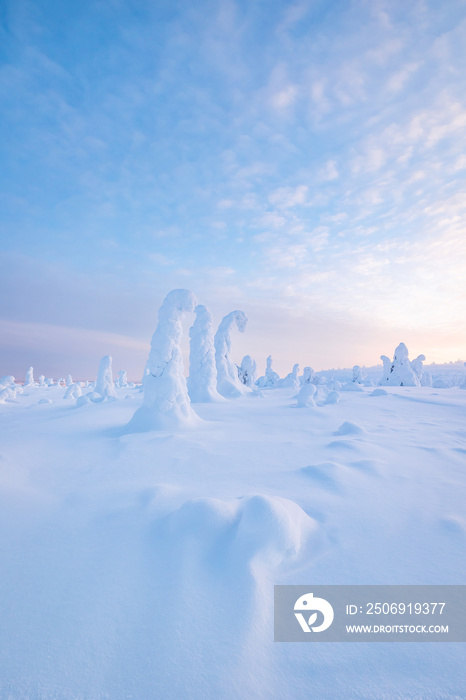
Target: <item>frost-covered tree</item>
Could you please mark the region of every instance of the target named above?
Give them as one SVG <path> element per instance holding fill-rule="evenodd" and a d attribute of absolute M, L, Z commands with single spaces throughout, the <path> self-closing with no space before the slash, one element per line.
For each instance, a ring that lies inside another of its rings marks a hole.
<path fill-rule="evenodd" d="M 128 386 L 127 376 L 127 372 L 123 370 L 120 370 L 117 377 L 116 384 L 119 388 L 124 388 Z"/>
<path fill-rule="evenodd" d="M 182 322 L 185 313 L 193 311 L 197 303 L 193 293 L 185 289 L 175 289 L 167 295 L 158 312 L 158 323 L 151 341 L 151 348 L 147 364 L 148 373 L 145 375 L 143 404 L 135 413 L 127 428 L 131 431 L 142 432 L 152 430 L 174 430 L 198 424 L 200 420 L 191 407 L 184 371 L 181 347 L 183 333 Z"/>
<path fill-rule="evenodd" d="M 315 406 L 314 396 L 316 392 L 316 386 L 311 382 L 307 382 L 302 384 L 301 388 L 297 396 L 297 406 L 300 407 Z"/>
<path fill-rule="evenodd" d="M 352 381 L 356 383 L 363 383 L 364 379 L 364 376 L 360 366 L 356 365 L 353 368 L 353 376 Z"/>
<path fill-rule="evenodd" d="M 238 376 L 241 383 L 248 387 L 253 388 L 257 379 L 257 370 L 256 363 L 249 354 L 243 357 L 241 364 L 238 368 Z"/>
<path fill-rule="evenodd" d="M 272 364 L 273 360 L 271 355 L 268 355 L 266 362 L 266 366 L 265 375 L 261 376 L 256 382 L 256 386 L 263 388 L 274 388 L 277 384 L 280 379 L 279 375 L 272 369 Z"/>
<path fill-rule="evenodd" d="M 299 364 L 295 364 L 291 373 L 290 373 L 285 377 L 277 382 L 277 388 L 283 388 L 288 387 L 297 390 L 300 388 L 300 383 L 298 375 L 299 375 Z"/>
<path fill-rule="evenodd" d="M 70 383 L 72 384 L 68 385 L 63 398 L 66 399 L 72 398 L 77 399 L 82 396 L 82 390 L 79 384 L 75 383 Z"/>
<path fill-rule="evenodd" d="M 310 383 L 314 384 L 317 383 L 317 376 L 312 367 L 308 366 L 306 366 L 303 370 L 303 374 L 299 379 L 301 385 L 305 384 Z"/>
<path fill-rule="evenodd" d="M 215 357 L 213 322 L 212 315 L 209 309 L 203 305 L 197 305 L 194 310 L 196 315 L 195 321 L 189 331 L 190 341 L 189 372 L 187 383 L 188 393 L 192 403 L 222 401 L 223 399 L 217 391 L 217 371 Z"/>
<path fill-rule="evenodd" d="M 99 401 L 107 398 L 116 398 L 116 394 L 113 380 L 112 367 L 112 357 L 109 354 L 100 360 L 97 377 L 93 391 L 90 397 L 92 401 Z"/>
<path fill-rule="evenodd" d="M 66 380 L 66 386 L 68 387 L 72 385 L 73 383 L 72 375 L 70 374 L 68 374 Z"/>
<path fill-rule="evenodd" d="M 384 366 L 384 373 L 379 385 L 400 386 L 420 386 L 420 381 L 413 369 L 409 360 L 409 355 L 407 347 L 404 343 L 400 343 L 396 349 L 394 354 L 394 358 L 389 367 L 386 356 L 381 356 Z"/>
<path fill-rule="evenodd" d="M 31 366 L 26 373 L 25 379 L 24 386 L 34 386 L 34 384 L 33 367 Z"/>
<path fill-rule="evenodd" d="M 45 386 L 45 377 L 44 375 L 40 375 L 39 378 L 39 386 L 41 387 Z"/>
<path fill-rule="evenodd" d="M 248 390 L 246 386 L 239 381 L 237 367 L 231 358 L 230 352 L 231 348 L 231 330 L 235 325 L 240 332 L 244 332 L 248 320 L 246 315 L 243 311 L 235 310 L 224 317 L 219 326 L 214 338 L 215 354 L 217 373 L 217 389 L 220 394 L 226 398 L 235 398 L 245 394 Z"/>

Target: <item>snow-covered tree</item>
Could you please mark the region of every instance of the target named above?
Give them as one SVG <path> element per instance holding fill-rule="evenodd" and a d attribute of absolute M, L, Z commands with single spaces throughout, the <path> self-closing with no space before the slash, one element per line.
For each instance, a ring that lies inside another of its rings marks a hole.
<path fill-rule="evenodd" d="M 119 388 L 124 388 L 128 386 L 127 376 L 127 372 L 123 370 L 120 370 L 117 377 L 116 384 Z"/>
<path fill-rule="evenodd" d="M 72 385 L 73 383 L 72 375 L 70 374 L 68 374 L 66 380 L 66 386 L 68 387 Z"/>
<path fill-rule="evenodd" d="M 217 389 L 220 394 L 226 398 L 234 398 L 246 394 L 249 389 L 239 380 L 237 367 L 231 358 L 230 352 L 231 348 L 231 330 L 235 325 L 240 332 L 244 332 L 248 320 L 246 315 L 243 311 L 235 310 L 224 317 L 219 326 L 214 338 L 215 354 L 217 373 Z"/>
<path fill-rule="evenodd" d="M 352 381 L 356 383 L 363 383 L 364 377 L 363 373 L 361 369 L 357 364 L 353 368 L 353 376 Z"/>
<path fill-rule="evenodd" d="M 66 399 L 72 398 L 77 399 L 82 396 L 82 390 L 79 384 L 75 383 L 71 383 L 71 384 L 67 386 L 65 393 L 63 398 Z"/>
<path fill-rule="evenodd" d="M 395 351 L 393 360 L 388 367 L 389 359 L 385 356 L 381 356 L 384 366 L 384 374 L 379 384 L 393 386 L 420 386 L 420 381 L 413 369 L 409 360 L 409 355 L 407 347 L 404 343 L 400 343 Z"/>
<path fill-rule="evenodd" d="M 290 373 L 285 377 L 277 382 L 277 388 L 283 388 L 288 387 L 297 390 L 300 388 L 300 383 L 298 375 L 299 375 L 299 364 L 295 364 L 291 373 Z"/>
<path fill-rule="evenodd" d="M 299 379 L 301 385 L 309 383 L 313 383 L 313 384 L 317 383 L 317 378 L 316 374 L 312 368 L 313 367 L 307 366 L 303 368 L 303 374 Z"/>
<path fill-rule="evenodd" d="M 151 348 L 147 364 L 148 372 L 144 379 L 144 391 L 143 404 L 135 413 L 127 428 L 132 431 L 141 432 L 152 430 L 173 430 L 198 424 L 200 420 L 191 407 L 184 373 L 181 344 L 183 334 L 182 321 L 186 312 L 193 312 L 197 302 L 193 293 L 185 289 L 175 289 L 167 295 L 158 312 L 158 323 L 151 341 Z"/>
<path fill-rule="evenodd" d="M 215 357 L 213 322 L 212 315 L 209 309 L 203 305 L 198 305 L 194 309 L 196 316 L 193 326 L 189 330 L 190 341 L 189 374 L 187 382 L 188 393 L 192 403 L 203 402 L 214 402 L 223 400 L 217 390 L 217 371 Z"/>
<path fill-rule="evenodd" d="M 113 380 L 112 367 L 112 357 L 109 354 L 100 360 L 97 378 L 92 394 L 90 397 L 92 401 L 100 401 L 106 398 L 116 398 L 116 394 Z"/>
<path fill-rule="evenodd" d="M 26 373 L 25 379 L 24 386 L 34 386 L 33 367 L 31 366 Z"/>
<path fill-rule="evenodd" d="M 252 389 L 254 387 L 257 377 L 257 370 L 256 363 L 249 354 L 243 357 L 241 364 L 238 368 L 238 376 L 241 382 Z"/>
<path fill-rule="evenodd" d="M 307 382 L 302 384 L 301 388 L 297 396 L 297 406 L 300 407 L 314 406 L 316 405 L 313 397 L 316 392 L 316 386 L 311 382 Z"/>
<path fill-rule="evenodd" d="M 280 379 L 279 375 L 272 369 L 272 364 L 273 360 L 271 355 L 268 355 L 266 362 L 266 366 L 265 375 L 259 377 L 256 382 L 256 386 L 263 388 L 274 388 L 277 384 Z"/>

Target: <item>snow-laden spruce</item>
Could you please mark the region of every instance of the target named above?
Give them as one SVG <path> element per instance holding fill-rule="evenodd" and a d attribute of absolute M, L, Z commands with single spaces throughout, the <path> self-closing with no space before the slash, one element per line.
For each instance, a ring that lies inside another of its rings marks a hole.
<path fill-rule="evenodd" d="M 231 330 L 235 325 L 240 332 L 244 332 L 248 320 L 246 315 L 243 311 L 235 310 L 230 313 L 223 318 L 214 337 L 215 354 L 217 373 L 217 389 L 220 394 L 226 398 L 235 398 L 248 393 L 248 389 L 239 379 L 236 365 L 231 358 Z"/>
<path fill-rule="evenodd" d="M 81 397 L 82 395 L 82 391 L 81 386 L 77 383 L 70 383 L 72 384 L 68 385 L 63 398 L 66 399 L 72 398 L 77 399 Z"/>
<path fill-rule="evenodd" d="M 312 367 L 308 366 L 306 366 L 303 370 L 303 374 L 300 378 L 299 376 L 299 381 L 301 385 L 309 383 L 312 383 L 317 384 L 317 376 Z"/>
<path fill-rule="evenodd" d="M 66 380 L 66 385 L 67 387 L 71 386 L 74 382 L 73 383 L 72 375 L 70 374 L 68 374 Z"/>
<path fill-rule="evenodd" d="M 124 388 L 128 386 L 127 373 L 125 370 L 120 370 L 117 377 L 116 381 L 116 385 L 120 388 Z"/>
<path fill-rule="evenodd" d="M 144 388 L 143 404 L 135 413 L 128 426 L 129 431 L 142 432 L 153 430 L 174 430 L 198 424 L 200 420 L 191 407 L 184 371 L 181 347 L 183 332 L 182 323 L 185 313 L 194 311 L 197 301 L 193 293 L 185 289 L 175 289 L 167 295 L 158 312 L 158 323 L 151 341 L 151 349 L 146 367 L 147 371 L 144 378 Z"/>
<path fill-rule="evenodd" d="M 274 388 L 277 384 L 280 379 L 279 375 L 272 369 L 272 364 L 273 360 L 271 355 L 268 355 L 266 362 L 266 368 L 265 375 L 261 376 L 256 382 L 256 386 L 263 388 Z"/>
<path fill-rule="evenodd" d="M 415 375 L 418 379 L 421 386 L 432 386 L 432 378 L 430 374 L 426 372 L 423 366 L 423 362 L 425 361 L 426 357 L 422 354 L 418 356 L 418 357 L 411 361 L 411 366 Z"/>
<path fill-rule="evenodd" d="M 117 397 L 113 380 L 112 365 L 112 357 L 108 354 L 100 360 L 97 377 L 93 391 L 88 395 L 91 401 L 95 402 L 99 402 L 105 399 L 112 399 Z"/>
<path fill-rule="evenodd" d="M 24 384 L 24 386 L 29 387 L 34 385 L 33 367 L 31 366 L 26 373 Z"/>
<path fill-rule="evenodd" d="M 300 387 L 299 372 L 299 364 L 296 363 L 293 367 L 292 372 L 287 375 L 283 379 L 279 379 L 277 383 L 277 388 L 291 388 L 297 391 Z"/>
<path fill-rule="evenodd" d="M 241 364 L 238 368 L 238 376 L 240 380 L 244 385 L 253 389 L 257 378 L 257 370 L 256 363 L 249 354 L 243 357 Z"/>
<path fill-rule="evenodd" d="M 314 400 L 314 396 L 316 392 L 316 386 L 310 381 L 303 384 L 297 396 L 297 406 L 302 407 L 317 406 Z"/>
<path fill-rule="evenodd" d="M 393 360 L 389 365 L 389 359 L 383 355 L 381 357 L 384 367 L 383 376 L 378 385 L 399 386 L 420 386 L 420 381 L 411 364 L 407 347 L 404 343 L 400 343 L 395 351 Z"/>
<path fill-rule="evenodd" d="M 193 326 L 189 329 L 190 343 L 189 368 L 189 376 L 187 382 L 188 393 L 192 403 L 223 401 L 223 397 L 217 392 L 217 370 L 216 366 L 212 315 L 209 309 L 203 305 L 197 305 L 194 309 L 196 316 Z"/>

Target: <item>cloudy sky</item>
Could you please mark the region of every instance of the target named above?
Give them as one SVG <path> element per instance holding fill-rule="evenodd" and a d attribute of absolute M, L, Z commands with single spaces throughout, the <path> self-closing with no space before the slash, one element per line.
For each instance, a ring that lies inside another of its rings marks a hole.
<path fill-rule="evenodd" d="M 116 369 L 125 368 L 135 379 L 141 376 L 161 300 L 171 288 L 188 287 L 212 310 L 216 323 L 233 308 L 243 309 L 250 318 L 246 333 L 234 337 L 235 360 L 252 353 L 261 369 L 269 352 L 282 374 L 296 361 L 318 369 L 375 363 L 403 340 L 413 356 L 423 352 L 430 361 L 466 359 L 466 0 L 302 0 L 183 0 L 0 0 L 0 140 L 0 206 L 1 212 L 0 371 L 21 377 L 32 362 L 37 373 L 94 376 L 100 355 L 112 353 Z"/>

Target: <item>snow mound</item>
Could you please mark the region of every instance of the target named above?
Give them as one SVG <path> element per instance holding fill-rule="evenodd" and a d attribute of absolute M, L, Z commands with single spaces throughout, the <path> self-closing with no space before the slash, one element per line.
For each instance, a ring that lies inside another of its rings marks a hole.
<path fill-rule="evenodd" d="M 334 462 L 325 462 L 319 464 L 306 466 L 300 470 L 302 474 L 311 479 L 320 487 L 330 491 L 340 491 L 340 486 L 338 478 L 338 474 L 342 467 Z"/>
<path fill-rule="evenodd" d="M 70 383 L 72 384 L 68 385 L 63 398 L 66 399 L 72 398 L 76 399 L 82 396 L 82 390 L 79 384 L 75 383 Z"/>
<path fill-rule="evenodd" d="M 234 501 L 225 501 L 213 498 L 199 498 L 188 501 L 168 517 L 167 535 L 179 545 L 184 545 L 192 555 L 207 557 L 221 552 L 223 557 L 236 566 L 251 567 L 265 565 L 273 567 L 280 566 L 283 562 L 296 560 L 306 547 L 310 536 L 317 530 L 317 523 L 311 518 L 294 502 L 285 498 L 260 495 L 253 495 L 240 498 Z"/>
<path fill-rule="evenodd" d="M 38 404 L 42 404 L 40 405 L 47 404 L 52 404 L 52 400 L 50 399 L 45 398 L 41 398 L 38 402 Z"/>
<path fill-rule="evenodd" d="M 370 396 L 386 396 L 390 394 L 384 389 L 380 388 L 375 388 L 370 394 Z"/>
<path fill-rule="evenodd" d="M 449 388 L 449 386 L 445 380 L 441 379 L 437 379 L 432 382 L 432 388 L 434 388 L 438 389 L 438 388 L 442 389 Z"/>
<path fill-rule="evenodd" d="M 297 406 L 299 407 L 316 406 L 315 402 L 313 398 L 316 392 L 316 386 L 311 383 L 304 383 L 301 388 L 297 396 Z"/>
<path fill-rule="evenodd" d="M 324 403 L 327 404 L 335 404 L 339 403 L 340 399 L 340 395 L 338 391 L 331 391 L 327 396 Z"/>
<path fill-rule="evenodd" d="M 348 383 L 343 384 L 340 389 L 340 391 L 362 392 L 365 390 L 362 387 L 359 383 L 348 382 Z"/>
<path fill-rule="evenodd" d="M 366 431 L 355 423 L 349 421 L 345 421 L 333 434 L 337 436 L 350 435 L 357 435 L 364 434 Z"/>

